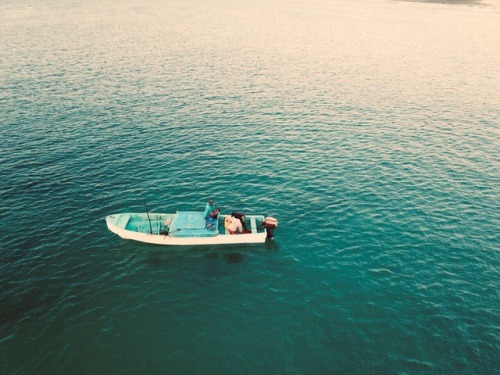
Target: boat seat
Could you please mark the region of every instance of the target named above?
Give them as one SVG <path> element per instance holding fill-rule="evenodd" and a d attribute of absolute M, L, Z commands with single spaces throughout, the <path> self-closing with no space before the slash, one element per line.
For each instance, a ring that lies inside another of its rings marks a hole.
<path fill-rule="evenodd" d="M 130 215 L 121 215 L 118 220 L 117 220 L 115 225 L 120 228 L 126 228 L 127 223 L 128 224 L 130 217 Z"/>
<path fill-rule="evenodd" d="M 257 228 L 256 221 L 254 217 L 251 217 L 250 220 L 251 231 L 253 234 L 257 233 Z"/>

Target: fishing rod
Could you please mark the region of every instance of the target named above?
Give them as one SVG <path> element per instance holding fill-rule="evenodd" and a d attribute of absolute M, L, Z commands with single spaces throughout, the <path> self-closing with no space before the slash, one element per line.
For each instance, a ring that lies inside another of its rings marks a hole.
<path fill-rule="evenodd" d="M 150 234 L 153 234 L 151 221 L 148 210 L 146 203 L 146 200 L 144 200 L 144 203 L 148 219 L 150 228 Z"/>

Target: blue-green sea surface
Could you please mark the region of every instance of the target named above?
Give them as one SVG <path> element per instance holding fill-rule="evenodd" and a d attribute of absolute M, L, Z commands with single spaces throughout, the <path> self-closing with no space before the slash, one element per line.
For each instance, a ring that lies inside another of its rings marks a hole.
<path fill-rule="evenodd" d="M 500 339 L 499 284 L 500 215 L 500 3 L 459 2 L 441 3 L 376 0 L 290 1 L 147 0 L 71 1 L 3 0 L 0 9 L 0 374 L 500 374 Z M 202 210 L 211 197 L 225 214 L 234 210 L 275 216 L 280 220 L 275 240 L 262 245 L 170 248 L 125 241 L 108 231 L 103 217 L 116 212 L 143 212 L 145 199 L 150 211 Z"/>

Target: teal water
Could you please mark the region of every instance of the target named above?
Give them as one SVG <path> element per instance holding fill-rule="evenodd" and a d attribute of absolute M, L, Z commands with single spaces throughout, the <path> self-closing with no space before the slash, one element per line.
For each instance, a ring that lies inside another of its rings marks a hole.
<path fill-rule="evenodd" d="M 499 236 L 500 3 L 439 4 L 374 0 L 220 2 L 216 1 L 46 1 L 21 0 L 0 3 L 0 216 L 0 374 L 390 374 L 441 373 L 500 374 Z M 263 245 L 173 249 L 123 241 L 107 230 L 103 216 L 118 212 L 143 211 L 144 198 L 152 211 L 201 210 L 211 196 L 225 213 L 235 209 L 277 217 L 281 221 L 274 240 Z"/>

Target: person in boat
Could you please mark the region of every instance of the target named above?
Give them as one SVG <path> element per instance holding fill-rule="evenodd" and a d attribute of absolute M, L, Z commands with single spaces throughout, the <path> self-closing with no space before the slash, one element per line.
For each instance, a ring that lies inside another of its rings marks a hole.
<path fill-rule="evenodd" d="M 213 200 L 211 199 L 210 199 L 207 204 L 205 208 L 204 214 L 204 218 L 207 219 L 208 219 L 210 213 L 214 211 L 216 208 L 216 207 Z"/>
<path fill-rule="evenodd" d="M 216 218 L 217 220 L 220 212 L 220 208 L 217 207 L 217 208 L 211 211 L 209 215 L 209 219 L 215 220 Z"/>
<path fill-rule="evenodd" d="M 225 222 L 225 227 L 231 235 L 232 234 L 243 233 L 243 229 L 242 224 L 240 219 L 233 216 L 229 217 L 226 217 Z"/>
<path fill-rule="evenodd" d="M 220 212 L 220 208 L 215 208 L 215 209 L 211 211 L 208 215 L 206 219 L 206 226 L 211 229 L 215 229 L 214 223 L 218 220 L 218 217 Z"/>
<path fill-rule="evenodd" d="M 231 216 L 236 218 L 239 219 L 242 225 L 242 227 L 244 231 L 248 231 L 247 227 L 245 222 L 246 218 L 244 213 L 239 211 L 235 211 L 237 212 L 232 212 Z"/>

